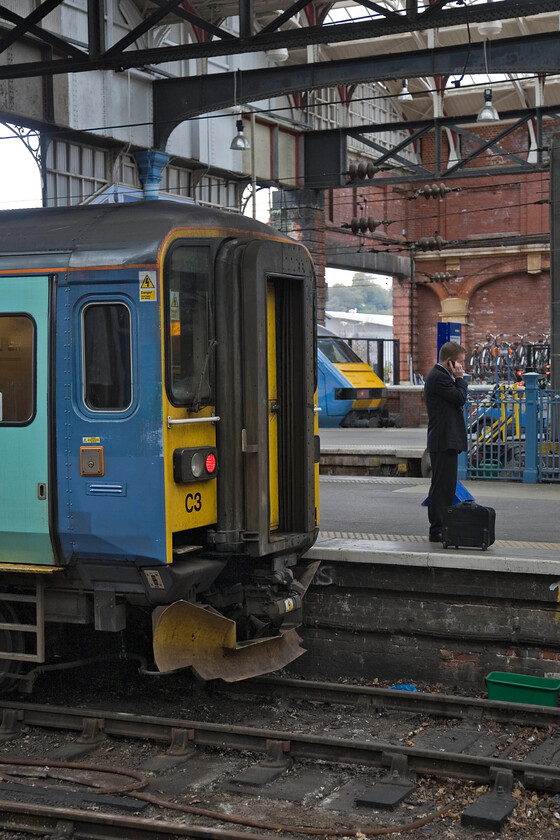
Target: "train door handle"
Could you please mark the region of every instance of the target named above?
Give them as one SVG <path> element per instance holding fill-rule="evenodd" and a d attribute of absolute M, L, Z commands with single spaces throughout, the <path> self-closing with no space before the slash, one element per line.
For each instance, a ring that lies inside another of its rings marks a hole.
<path fill-rule="evenodd" d="M 47 485 L 43 482 L 39 482 L 37 485 L 37 496 L 38 500 L 47 500 Z"/>
<path fill-rule="evenodd" d="M 243 453 L 248 453 L 253 454 L 258 452 L 258 444 L 249 444 L 247 441 L 247 431 L 244 427 L 242 430 L 242 444 L 241 448 Z"/>

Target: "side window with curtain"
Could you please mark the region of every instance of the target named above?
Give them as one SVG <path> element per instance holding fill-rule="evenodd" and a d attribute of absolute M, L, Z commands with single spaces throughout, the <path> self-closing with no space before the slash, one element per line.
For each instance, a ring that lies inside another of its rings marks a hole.
<path fill-rule="evenodd" d="M 93 411 L 123 411 L 130 407 L 132 399 L 131 315 L 128 306 L 119 302 L 100 302 L 87 305 L 83 310 L 82 316 L 83 368 L 83 398 L 85 406 Z"/>
<path fill-rule="evenodd" d="M 35 414 L 35 367 L 36 363 L 35 354 L 36 328 L 32 318 L 24 314 L 1 314 L 0 319 L 0 425 L 24 425 L 31 422 Z"/>

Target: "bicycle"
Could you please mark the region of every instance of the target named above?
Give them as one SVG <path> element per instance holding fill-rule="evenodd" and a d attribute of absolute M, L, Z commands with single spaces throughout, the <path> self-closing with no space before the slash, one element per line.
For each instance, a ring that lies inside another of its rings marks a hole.
<path fill-rule="evenodd" d="M 469 362 L 469 369 L 475 381 L 481 381 L 482 377 L 482 367 L 481 354 L 479 350 L 479 346 L 478 342 L 473 349 L 471 355 Z"/>

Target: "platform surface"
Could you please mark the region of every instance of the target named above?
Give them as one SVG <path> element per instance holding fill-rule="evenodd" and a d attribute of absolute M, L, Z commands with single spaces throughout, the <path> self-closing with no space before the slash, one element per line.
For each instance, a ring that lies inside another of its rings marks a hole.
<path fill-rule="evenodd" d="M 470 480 L 462 483 L 479 504 L 490 505 L 496 509 L 496 542 L 484 553 L 480 549 L 452 548 L 444 549 L 441 544 L 428 542 L 427 508 L 422 504 L 428 493 L 429 479 L 415 478 L 352 476 L 321 476 L 320 485 L 321 524 L 319 538 L 308 554 L 312 559 L 358 562 L 391 563 L 401 565 L 505 571 L 560 576 L 560 483 L 540 484 L 505 481 Z M 414 429 L 373 429 L 321 430 L 321 451 L 379 452 L 383 448 L 404 456 L 405 452 L 425 450 L 426 428 Z"/>

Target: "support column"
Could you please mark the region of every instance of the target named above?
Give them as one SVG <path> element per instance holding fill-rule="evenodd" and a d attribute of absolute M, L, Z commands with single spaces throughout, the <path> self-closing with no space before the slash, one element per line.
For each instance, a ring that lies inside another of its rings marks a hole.
<path fill-rule="evenodd" d="M 409 360 L 413 353 L 413 334 L 412 318 L 415 290 L 409 278 L 398 278 L 393 284 L 393 334 L 399 337 L 399 356 L 400 378 L 401 383 L 408 382 L 410 378 L 409 372 L 410 368 Z"/>
<path fill-rule="evenodd" d="M 414 282 L 415 270 L 415 253 L 412 247 L 409 256 L 409 276 L 402 278 L 393 281 L 393 335 L 399 337 L 400 372 L 400 383 L 411 381 L 411 370 L 414 374 L 414 359 L 417 351 L 418 339 L 416 325 L 414 320 L 417 312 L 417 288 Z"/>
<path fill-rule="evenodd" d="M 539 374 L 530 372 L 524 374 L 525 388 L 525 466 L 522 479 L 524 483 L 537 483 L 539 476 L 539 462 L 537 458 L 538 434 L 538 386 Z"/>
<path fill-rule="evenodd" d="M 550 229 L 551 233 L 550 254 L 551 312 L 551 386 L 553 390 L 560 390 L 560 256 L 557 251 L 560 246 L 560 134 L 556 134 L 552 139 L 550 150 Z"/>
<path fill-rule="evenodd" d="M 149 150 L 139 150 L 133 153 L 139 167 L 139 173 L 143 186 L 145 200 L 159 199 L 159 185 L 161 181 L 163 169 L 170 159 L 170 155 L 160 151 L 151 149 Z"/>
<path fill-rule="evenodd" d="M 319 323 L 324 323 L 327 300 L 327 289 L 325 277 L 326 257 L 326 237 L 324 203 L 324 190 L 303 189 L 299 190 L 283 191 L 282 196 L 282 206 L 279 214 L 278 201 L 275 201 L 275 211 L 272 218 L 279 218 L 281 230 L 303 244 L 309 251 L 314 262 L 316 273 L 317 305 L 317 316 Z"/>

